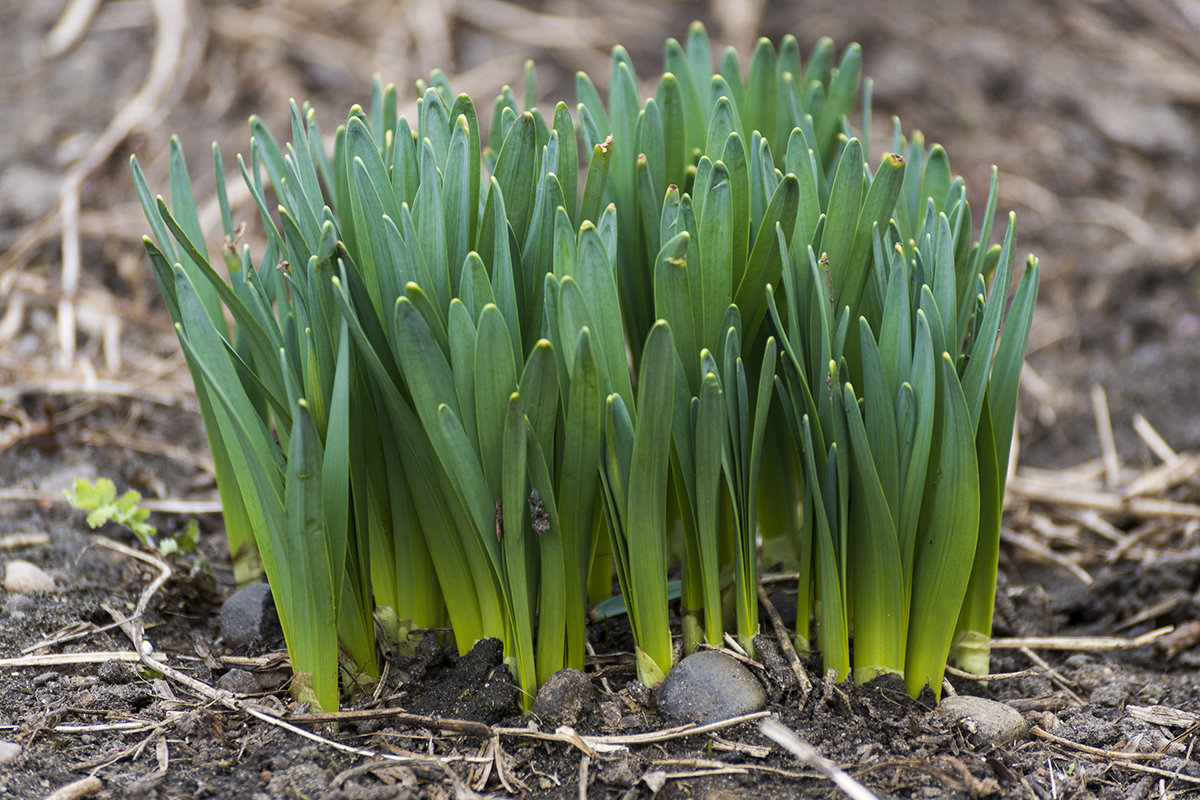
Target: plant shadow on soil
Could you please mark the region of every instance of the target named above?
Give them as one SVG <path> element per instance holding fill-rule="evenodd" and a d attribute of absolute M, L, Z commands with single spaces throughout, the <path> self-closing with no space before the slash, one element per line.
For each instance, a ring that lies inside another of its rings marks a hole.
<path fill-rule="evenodd" d="M 197 697 L 185 687 L 124 662 L 6 667 L 0 695 L 0 738 L 21 744 L 25 752 L 0 770 L 0 797 L 36 798 L 92 774 L 102 781 L 94 797 L 409 798 L 509 794 L 533 798 L 577 797 L 582 775 L 590 798 L 828 797 L 835 789 L 759 733 L 755 722 L 583 758 L 577 747 L 505 733 L 499 737 L 399 723 L 389 716 L 302 726 L 338 742 L 387 754 L 410 754 L 416 761 L 394 762 L 345 754 Z M 1136 763 L 1087 754 L 1029 735 L 998 748 L 936 714 L 930 692 L 913 701 L 897 680 L 881 679 L 861 687 L 825 680 L 816 655 L 803 663 L 813 689 L 802 696 L 773 639 L 766 637 L 758 677 L 768 690 L 770 713 L 883 797 L 1009 798 L 1138 796 L 1175 771 L 1175 791 L 1196 787 L 1200 772 L 1190 754 L 1191 731 L 1154 725 L 1129 715 L 1129 705 L 1200 709 L 1200 651 L 1194 648 L 1167 657 L 1159 646 L 1107 653 L 1043 654 L 1056 674 L 1035 668 L 1018 651 L 996 650 L 992 671 L 1022 674 L 985 685 L 951 676 L 954 690 L 1007 702 L 1043 730 L 1093 748 L 1158 755 Z M 30 559 L 56 578 L 58 591 L 6 596 L 0 624 L 0 657 L 10 658 L 56 634 L 73 631 L 81 637 L 37 650 L 46 654 L 130 649 L 108 609 L 128 613 L 153 575 L 144 565 L 93 544 L 81 514 L 62 505 L 4 502 L 0 536 L 49 531 L 46 542 L 3 550 L 0 560 Z M 1133 636 L 1167 624 L 1182 625 L 1199 616 L 1196 562 L 1161 562 L 1149 567 L 1122 562 L 1095 569 L 1091 588 L 1056 568 L 1016 561 L 1006 549 L 997 604 L 997 636 L 1106 634 L 1150 605 L 1163 609 L 1122 631 Z M 428 635 L 411 656 L 392 658 L 374 698 L 349 699 L 343 708 L 384 708 L 508 729 L 534 726 L 550 733 L 557 722 L 518 714 L 518 695 L 494 642 L 484 642 L 464 658 Z M 215 620 L 228 578 L 220 528 L 205 525 L 203 564 L 194 555 L 174 562 L 174 576 L 153 598 L 146 617 L 147 637 L 171 664 L 212 686 L 228 673 L 282 711 L 290 702 L 278 661 L 260 668 L 229 665 Z M 635 682 L 628 626 L 619 618 L 591 625 L 588 675 L 599 693 L 573 725 L 580 734 L 609 735 L 670 728 Z M 113 447 L 40 449 L 30 440 L 9 449 L 0 459 L 0 481 L 42 491 L 98 464 L 120 484 L 139 469 L 162 467 Z M 197 437 L 199 424 L 191 413 L 127 399 L 147 421 Z M 786 619 L 794 587 L 776 583 L 771 595 Z M 160 528 L 182 525 L 182 519 L 156 514 Z M 1147 775 L 1129 764 L 1166 771 Z M 177 465 L 171 480 L 189 481 Z"/>

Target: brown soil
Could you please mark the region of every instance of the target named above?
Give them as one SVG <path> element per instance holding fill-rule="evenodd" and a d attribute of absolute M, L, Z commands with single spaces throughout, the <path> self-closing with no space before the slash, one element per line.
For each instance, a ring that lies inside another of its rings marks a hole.
<path fill-rule="evenodd" d="M 128 615 L 155 574 L 145 564 L 97 544 L 80 515 L 60 500 L 73 477 L 103 475 L 156 501 L 155 524 L 170 532 L 199 514 L 202 554 L 173 561 L 173 577 L 150 598 L 145 635 L 173 668 L 211 687 L 234 668 L 217 636 L 216 611 L 231 582 L 206 449 L 188 378 L 138 242 L 145 228 L 126 169 L 128 154 L 136 151 L 154 187 L 165 188 L 167 136 L 180 133 L 201 197 L 211 196 L 208 143 L 218 139 L 227 158 L 245 147 L 250 112 L 282 130 L 288 97 L 309 98 L 330 124 L 365 97 L 374 71 L 403 87 L 438 66 L 475 97 L 489 97 L 535 57 L 544 98 L 570 97 L 572 71 L 583 68 L 604 84 L 608 47 L 621 41 L 646 77 L 659 65 L 661 42 L 700 15 L 716 41 L 748 50 L 754 36 L 795 33 L 805 49 L 820 35 L 862 43 L 876 98 L 875 151 L 887 140 L 890 113 L 946 145 L 954 167 L 981 194 L 991 165 L 1000 165 L 1001 206 L 1017 210 L 1022 244 L 1045 265 L 1020 418 L 1022 468 L 1010 492 L 996 624 L 997 636 L 1139 636 L 1171 624 L 1176 630 L 1146 645 L 1118 650 L 997 649 L 992 670 L 1021 674 L 985 685 L 951 676 L 953 689 L 1007 702 L 1042 730 L 996 747 L 930 713 L 932 698 L 913 701 L 888 681 L 860 687 L 825 683 L 818 658 L 804 662 L 813 690 L 803 693 L 766 659 L 771 713 L 882 797 L 1043 798 L 1200 796 L 1200 764 L 1194 751 L 1200 707 L 1200 522 L 1195 457 L 1154 450 L 1131 422 L 1140 413 L 1181 454 L 1200 451 L 1200 270 L 1200 15 L 1184 0 L 972 3 L 863 0 L 785 4 L 728 1 L 709 14 L 680 1 L 656 4 L 611 0 L 598 12 L 566 0 L 361 3 L 133 0 L 103 4 L 80 40 L 59 55 L 47 53 L 48 34 L 66 3 L 0 0 L 0 98 L 0 441 L 0 562 L 26 558 L 55 576 L 57 591 L 6 599 L 0 622 L 0 658 L 10 659 L 66 630 L 81 636 L 36 650 L 47 655 L 130 649 L 106 607 Z M 756 722 L 605 754 L 515 733 L 542 720 L 519 716 L 502 672 L 483 652 L 464 662 L 428 645 L 417 657 L 394 660 L 376 698 L 346 705 L 483 721 L 464 728 L 394 717 L 296 724 L 325 738 L 315 742 L 204 697 L 178 680 L 118 662 L 1 667 L 0 738 L 24 747 L 18 760 L 0 767 L 0 795 L 38 799 L 94 775 L 94 797 L 381 798 L 499 796 L 545 797 L 592 797 L 829 797 L 834 786 L 757 732 Z M 627 639 L 617 621 L 591 630 L 597 656 L 587 667 L 601 699 L 576 726 L 583 735 L 614 736 L 669 727 L 633 688 Z M 292 714 L 278 659 L 244 664 L 264 706 Z M 131 103 L 149 74 L 155 36 L 167 37 L 171 19 L 185 19 L 180 41 L 164 46 L 162 91 Z M 1116 435 L 1106 478 L 1091 391 L 1104 387 Z M 451 686 L 482 683 L 492 688 L 467 709 Z M 120 112 L 126 124 L 104 148 L 87 150 Z M 1134 481 L 1157 479 L 1144 496 L 1121 500 Z M 375 758 L 337 751 L 329 741 L 376 752 Z M 60 214 L 60 200 L 77 196 L 80 214 Z M 44 533 L 31 544 L 4 537 Z M 786 615 L 787 591 L 773 593 Z"/>

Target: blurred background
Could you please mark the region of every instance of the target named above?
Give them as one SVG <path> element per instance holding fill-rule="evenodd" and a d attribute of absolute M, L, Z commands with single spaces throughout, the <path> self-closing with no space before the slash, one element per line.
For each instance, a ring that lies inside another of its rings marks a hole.
<path fill-rule="evenodd" d="M 1148 460 L 1148 449 L 1130 428 L 1132 414 L 1141 413 L 1179 451 L 1200 448 L 1200 166 L 1200 0 L 1011 0 L 986 5 L 960 0 L 671 1 L 483 0 L 69 0 L 0 0 L 0 422 L 9 433 L 38 421 L 29 396 L 95 392 L 170 399 L 186 409 L 191 386 L 140 242 L 147 229 L 129 176 L 128 157 L 135 152 L 155 190 L 166 192 L 168 137 L 181 138 L 206 216 L 209 249 L 220 244 L 210 144 L 220 142 L 227 171 L 236 176 L 235 154 L 248 149 L 247 117 L 258 113 L 284 139 L 290 98 L 312 101 L 326 133 L 333 131 L 353 103 L 367 104 L 373 74 L 397 85 L 411 112 L 415 81 L 440 68 L 487 113 L 502 84 L 520 85 L 524 60 L 535 58 L 544 108 L 561 99 L 574 106 L 573 74 L 584 69 L 604 93 L 611 46 L 623 43 L 648 86 L 660 72 L 664 38 L 684 36 L 691 19 L 704 21 L 715 44 L 748 54 L 756 38 L 795 34 L 805 54 L 820 36 L 861 44 L 876 96 L 874 150 L 890 139 L 890 115 L 944 147 L 981 205 L 993 163 L 1000 168 L 1000 209 L 1017 211 L 1021 251 L 1036 252 L 1043 264 L 1042 293 L 1023 382 L 1022 461 L 1048 467 L 1078 463 L 1099 453 L 1091 392 L 1097 384 L 1106 389 L 1119 451 L 1130 461 Z"/>

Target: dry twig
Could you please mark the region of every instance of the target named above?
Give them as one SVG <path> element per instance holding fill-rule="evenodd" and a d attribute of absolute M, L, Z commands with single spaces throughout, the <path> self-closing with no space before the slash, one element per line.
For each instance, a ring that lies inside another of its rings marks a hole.
<path fill-rule="evenodd" d="M 76 664 L 101 663 L 114 660 L 128 662 L 137 662 L 141 660 L 140 655 L 132 651 L 94 651 L 90 652 L 34 655 L 0 659 L 0 668 L 40 666 L 60 666 Z M 161 653 L 152 654 L 162 659 L 166 656 Z"/>
<path fill-rule="evenodd" d="M 794 647 L 787 630 L 778 612 L 761 584 L 758 588 L 758 595 L 760 604 L 766 612 L 783 654 L 797 680 L 800 690 L 799 705 L 803 705 L 812 689 L 811 683 Z"/>
<path fill-rule="evenodd" d="M 991 649 L 1033 649 L 1079 651 L 1100 651 L 1136 648 L 1150 644 L 1174 630 L 1174 626 L 1165 626 L 1132 638 L 1092 636 L 1000 637 L 991 640 Z"/>
<path fill-rule="evenodd" d="M 995 680 L 1001 680 L 1025 677 L 1038 674 L 1038 670 L 1032 668 L 1018 671 L 1002 673 L 990 673 L 986 675 L 979 675 L 961 670 L 951 665 L 947 665 L 945 669 L 945 674 L 964 679 L 982 682 L 989 682 Z"/>
<path fill-rule="evenodd" d="M 58 306 L 58 322 L 59 340 L 64 368 L 73 363 L 75 348 L 75 297 L 77 293 L 82 262 L 79 225 L 81 191 L 84 183 L 96 168 L 106 160 L 117 146 L 152 114 L 175 80 L 185 51 L 188 13 L 184 0 L 151 0 L 156 26 L 155 44 L 146 81 L 134 97 L 124 104 L 102 133 L 94 139 L 86 152 L 67 173 L 60 189 L 59 214 L 62 237 L 62 266 L 61 283 L 63 295 Z"/>
<path fill-rule="evenodd" d="M 690 724 L 664 729 L 633 734 L 609 735 L 581 735 L 569 726 L 561 726 L 553 733 L 524 728 L 495 728 L 495 732 L 503 736 L 520 737 L 571 744 L 593 758 L 600 752 L 615 752 L 623 750 L 628 746 L 658 743 L 684 737 L 702 734 L 770 716 L 768 711 L 759 711 L 704 725 Z"/>
<path fill-rule="evenodd" d="M 809 744 L 781 723 L 774 719 L 765 719 L 760 724 L 760 729 L 763 734 L 775 741 L 790 752 L 803 763 L 831 781 L 853 800 L 880 800 L 875 794 L 839 767 L 836 763 L 824 758 Z"/>
<path fill-rule="evenodd" d="M 1050 677 L 1051 681 L 1066 693 L 1071 700 L 1079 706 L 1086 705 L 1085 701 L 1074 691 L 1066 678 L 1044 659 L 1025 646 L 1019 649 L 1028 659 L 1034 663 Z"/>
<path fill-rule="evenodd" d="M 1034 735 L 1045 740 L 1058 744 L 1083 753 L 1111 760 L 1130 761 L 1146 761 L 1161 760 L 1165 755 L 1161 753 L 1144 753 L 1119 751 L 1092 747 L 1050 733 L 1035 725 L 1030 729 Z M 1200 784 L 1200 778 L 1195 781 Z"/>

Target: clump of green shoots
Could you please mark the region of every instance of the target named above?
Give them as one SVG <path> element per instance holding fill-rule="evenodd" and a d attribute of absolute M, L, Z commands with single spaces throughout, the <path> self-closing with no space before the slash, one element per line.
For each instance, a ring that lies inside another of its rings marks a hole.
<path fill-rule="evenodd" d="M 895 128 L 890 153 L 869 168 L 870 82 L 863 83 L 857 45 L 836 60 L 832 42 L 820 39 L 804 64 L 795 38 L 757 44 L 746 75 L 732 49 L 716 64 L 706 32 L 696 23 L 682 44 L 670 39 L 655 94 L 643 100 L 629 55 L 615 48 L 607 103 L 581 73 L 575 119 L 561 102 L 548 120 L 538 111 L 533 67 L 527 67 L 523 102 L 507 87 L 495 102 L 486 147 L 475 105 L 437 73 L 419 87 L 416 119 L 399 116 L 396 90 L 376 82 L 367 111 L 355 105 L 328 150 L 311 109 L 291 104 L 291 141 L 282 146 L 255 117 L 248 159 L 237 159 L 267 238 L 259 258 L 239 241 L 216 148 L 214 163 L 225 242 L 219 270 L 206 253 L 181 147 L 172 139 L 170 202 L 154 197 L 134 160 L 137 187 L 153 233 L 145 245 L 196 384 L 234 554 L 256 553 L 273 588 L 301 697 L 328 709 L 337 706 L 339 665 L 363 682 L 377 676 L 374 611 L 399 631 L 451 625 L 461 652 L 483 637 L 498 637 L 528 705 L 539 684 L 562 666 L 583 666 L 585 605 L 608 596 L 615 573 L 634 634 L 639 679 L 656 684 L 676 658 L 667 605 L 669 572 L 679 569 L 683 650 L 722 642 L 728 627 L 750 651 L 758 628 L 759 542 L 782 543 L 800 574 L 797 643 L 807 649 L 812 618 L 825 664 L 847 675 L 852 630 L 855 679 L 903 672 L 911 692 L 938 687 L 949 649 L 969 670 L 986 671 L 1001 506 L 1018 377 L 1037 288 L 1038 264 L 1030 258 L 1009 308 L 1015 258 L 1015 225 L 992 247 L 995 178 L 976 240 L 962 179 L 952 178 L 944 152 Z"/>

